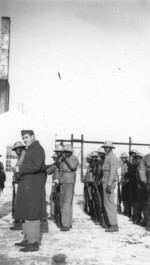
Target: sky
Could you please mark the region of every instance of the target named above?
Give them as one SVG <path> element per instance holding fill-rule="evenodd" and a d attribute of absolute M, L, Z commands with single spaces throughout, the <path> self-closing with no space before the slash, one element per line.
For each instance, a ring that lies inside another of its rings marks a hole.
<path fill-rule="evenodd" d="M 47 132 L 40 138 L 45 137 L 44 145 L 53 150 L 55 138 L 69 139 L 72 132 L 75 138 L 80 138 L 83 133 L 85 140 L 101 141 L 110 140 L 116 142 L 128 142 L 130 135 L 133 142 L 150 143 L 149 129 L 150 99 L 149 81 L 150 57 L 150 1 L 105 0 L 101 1 L 72 0 L 68 1 L 60 0 L 0 0 L 0 16 L 9 16 L 11 21 L 10 63 L 9 68 L 10 96 L 10 110 L 21 111 L 21 104 L 23 104 L 23 112 L 31 119 L 40 125 L 38 130 Z M 99 146 L 85 145 L 85 153 L 89 152 Z M 127 147 L 117 147 L 116 151 L 118 155 L 123 151 L 128 151 Z M 149 148 L 137 148 L 144 153 L 149 153 Z"/>

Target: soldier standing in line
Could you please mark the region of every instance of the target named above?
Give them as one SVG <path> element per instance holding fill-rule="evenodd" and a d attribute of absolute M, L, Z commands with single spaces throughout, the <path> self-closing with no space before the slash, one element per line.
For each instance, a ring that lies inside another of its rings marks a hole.
<path fill-rule="evenodd" d="M 26 153 L 25 146 L 21 143 L 23 142 L 18 141 L 14 143 L 12 150 L 13 151 L 15 152 L 18 158 L 17 157 L 17 161 L 16 166 L 20 166 L 22 163 L 25 156 L 25 151 Z M 20 177 L 18 173 L 15 173 L 15 168 L 12 168 L 14 172 L 13 183 L 12 182 L 13 186 L 13 188 L 15 191 L 13 194 L 13 198 L 12 202 L 13 200 L 12 210 L 12 212 L 13 210 L 12 215 L 14 219 L 15 205 L 15 200 L 16 194 L 14 193 L 17 193 L 17 190 L 16 190 L 18 187 L 15 188 L 16 185 L 17 187 L 20 179 Z M 21 230 L 23 225 L 25 224 L 19 220 L 15 220 L 14 222 L 14 226 L 9 228 L 12 230 Z"/>
<path fill-rule="evenodd" d="M 119 230 L 118 226 L 117 215 L 117 206 L 114 201 L 114 190 L 116 186 L 117 175 L 118 165 L 118 160 L 116 156 L 113 152 L 114 147 L 111 141 L 106 141 L 102 147 L 103 148 L 104 148 L 106 155 L 103 166 L 103 188 L 104 200 L 104 204 L 107 214 L 109 221 L 110 227 L 105 230 L 107 232 L 115 232 Z"/>
<path fill-rule="evenodd" d="M 101 227 L 104 228 L 108 228 L 109 226 L 109 222 L 106 210 L 104 204 L 103 186 L 102 183 L 103 170 L 103 166 L 106 154 L 105 154 L 104 150 L 100 147 L 100 149 L 99 147 L 97 151 L 98 153 L 98 158 L 97 163 L 98 171 L 97 169 L 98 175 L 99 190 L 102 201 L 102 213 L 103 217 L 101 221 Z"/>
<path fill-rule="evenodd" d="M 145 196 L 143 198 L 144 218 L 144 223 L 146 223 L 146 230 L 149 231 L 150 231 L 150 154 L 148 154 L 144 156 L 141 161 L 139 170 L 139 174 L 141 182 L 141 187 L 143 191 L 143 196 L 145 193 Z"/>
<path fill-rule="evenodd" d="M 0 161 L 0 195 L 2 191 L 3 193 L 3 190 L 5 186 L 4 184 L 6 180 L 6 175 L 4 169 L 3 163 Z M 1 154 L 0 157 L 2 156 Z"/>
<path fill-rule="evenodd" d="M 60 172 L 60 167 L 61 161 L 63 154 L 63 147 L 62 145 L 58 145 L 58 147 L 57 145 L 54 151 L 55 152 L 53 156 L 51 157 L 54 159 L 54 163 L 52 165 L 46 166 L 47 168 L 46 170 L 48 175 L 53 175 L 52 179 L 53 179 L 54 182 L 56 178 L 56 177 Z M 52 185 L 51 193 L 50 198 L 50 217 L 47 219 L 52 220 L 56 219 L 54 217 L 54 208 L 55 206 L 52 196 L 54 190 L 54 186 Z M 58 185 L 57 190 L 59 192 L 60 192 L 60 188 Z"/>
<path fill-rule="evenodd" d="M 137 162 L 136 180 L 136 192 L 137 196 L 136 201 L 136 208 L 135 219 L 134 223 L 137 224 L 142 224 L 140 223 L 144 220 L 142 220 L 143 208 L 143 194 L 144 196 L 142 189 L 140 178 L 140 173 L 139 173 L 141 161 L 143 156 L 143 154 L 139 153 L 137 153 L 135 157 L 135 158 Z"/>
<path fill-rule="evenodd" d="M 60 185 L 60 198 L 61 216 L 61 220 L 62 226 L 61 231 L 69 231 L 72 226 L 72 206 L 74 193 L 74 189 L 76 180 L 76 171 L 79 163 L 77 157 L 73 155 L 73 150 L 71 145 L 65 145 L 64 148 L 63 158 L 61 159 L 60 174 L 57 179 L 59 179 Z"/>
<path fill-rule="evenodd" d="M 90 182 L 92 182 L 92 179 L 91 166 L 90 166 L 92 161 L 91 154 L 89 154 L 86 156 L 86 160 L 88 164 L 88 165 L 86 169 L 86 172 L 83 180 L 84 182 L 84 211 L 88 214 L 90 215 L 91 213 L 91 202 L 92 198 L 91 191 L 91 187 Z"/>
<path fill-rule="evenodd" d="M 137 153 L 140 153 L 137 150 L 133 150 L 129 152 L 130 158 L 130 164 L 129 171 L 130 175 L 129 184 L 129 189 L 131 208 L 131 216 L 130 220 L 134 222 L 135 222 L 136 210 L 137 193 L 136 182 L 137 163 L 136 159 L 135 157 Z"/>
<path fill-rule="evenodd" d="M 130 219 L 131 215 L 131 205 L 129 195 L 129 189 L 130 173 L 129 171 L 130 163 L 128 160 L 128 155 L 126 153 L 122 153 L 120 157 L 121 161 L 122 161 L 121 170 L 121 183 L 122 187 L 121 192 L 124 209 L 124 214 L 128 216 Z"/>
<path fill-rule="evenodd" d="M 49 220 L 53 220 L 55 219 L 54 216 L 54 207 L 55 207 L 53 199 L 54 186 L 52 184 L 51 188 L 50 201 L 50 217 L 48 217 Z M 47 171 L 47 175 L 52 175 L 52 182 L 54 181 L 55 177 L 55 172 L 56 168 L 53 168 L 53 165 L 55 165 L 56 160 L 57 162 L 57 156 L 55 152 L 52 157 L 54 162 L 54 164 L 53 164 L 49 166 L 48 167 L 46 170 Z"/>
<path fill-rule="evenodd" d="M 15 246 L 25 247 L 19 250 L 25 252 L 29 252 L 38 251 L 41 243 L 40 226 L 40 222 L 46 215 L 45 184 L 46 180 L 45 163 L 45 154 L 44 150 L 40 144 L 35 138 L 35 134 L 34 134 L 33 130 L 22 130 L 21 132 L 22 138 L 27 148 L 26 151 L 25 156 L 20 166 L 16 166 L 15 171 L 17 173 L 20 175 L 20 181 L 19 181 L 15 207 L 15 219 L 25 220 L 25 224 L 23 229 L 25 229 L 24 233 L 26 234 L 26 240 L 15 244 Z"/>

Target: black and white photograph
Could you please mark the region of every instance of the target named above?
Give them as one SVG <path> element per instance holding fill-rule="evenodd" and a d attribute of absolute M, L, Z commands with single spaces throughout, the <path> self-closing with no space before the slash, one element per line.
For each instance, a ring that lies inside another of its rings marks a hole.
<path fill-rule="evenodd" d="M 150 0 L 0 0 L 0 141 L 0 265 L 150 265 L 150 260 L 150 76 Z"/>

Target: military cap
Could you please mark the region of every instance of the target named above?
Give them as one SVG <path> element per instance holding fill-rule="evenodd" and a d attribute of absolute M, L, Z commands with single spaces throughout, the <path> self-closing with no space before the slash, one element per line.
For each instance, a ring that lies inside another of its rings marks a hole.
<path fill-rule="evenodd" d="M 123 152 L 120 157 L 121 158 L 127 158 L 129 156 L 124 152 Z"/>
<path fill-rule="evenodd" d="M 137 154 L 138 152 L 138 151 L 134 149 L 129 152 L 130 155 L 134 153 Z"/>
<path fill-rule="evenodd" d="M 34 131 L 32 130 L 22 130 L 21 133 L 22 136 L 27 135 L 25 134 L 34 135 Z"/>
<path fill-rule="evenodd" d="M 142 159 L 143 155 L 143 154 L 138 152 L 135 156 L 136 157 L 141 157 Z"/>
<path fill-rule="evenodd" d="M 91 157 L 98 157 L 98 152 L 97 151 L 93 151 L 91 154 Z"/>
<path fill-rule="evenodd" d="M 100 146 L 97 151 L 99 154 L 105 154 L 105 152 Z"/>
<path fill-rule="evenodd" d="M 18 141 L 16 142 L 15 142 L 12 148 L 13 151 L 18 148 L 24 148 L 26 147 L 22 144 L 23 143 Z"/>
<path fill-rule="evenodd" d="M 102 147 L 103 148 L 109 148 L 114 149 L 116 147 L 114 147 L 112 142 L 110 141 L 105 141 Z"/>
<path fill-rule="evenodd" d="M 64 146 L 64 152 L 71 152 L 72 154 L 73 150 L 73 149 L 71 145 L 68 144 Z"/>
<path fill-rule="evenodd" d="M 61 145 L 57 145 L 55 148 L 54 152 L 63 152 L 64 151 L 64 147 Z"/>

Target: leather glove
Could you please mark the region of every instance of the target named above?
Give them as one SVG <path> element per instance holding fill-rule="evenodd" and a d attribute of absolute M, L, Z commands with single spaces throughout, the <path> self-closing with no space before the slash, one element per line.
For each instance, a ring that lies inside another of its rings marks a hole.
<path fill-rule="evenodd" d="M 111 185 L 107 185 L 106 189 L 106 193 L 109 194 L 111 194 Z"/>

